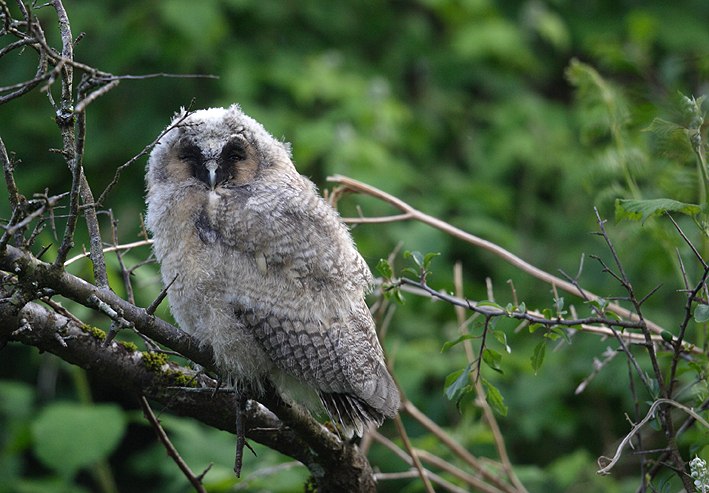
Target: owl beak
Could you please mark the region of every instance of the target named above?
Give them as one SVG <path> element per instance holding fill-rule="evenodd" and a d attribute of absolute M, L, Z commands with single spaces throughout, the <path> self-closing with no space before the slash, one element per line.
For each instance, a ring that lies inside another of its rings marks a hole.
<path fill-rule="evenodd" d="M 209 174 L 209 182 L 212 189 L 214 189 L 216 184 L 217 179 L 216 174 L 218 168 L 218 164 L 216 160 L 210 159 L 206 164 L 206 168 Z"/>

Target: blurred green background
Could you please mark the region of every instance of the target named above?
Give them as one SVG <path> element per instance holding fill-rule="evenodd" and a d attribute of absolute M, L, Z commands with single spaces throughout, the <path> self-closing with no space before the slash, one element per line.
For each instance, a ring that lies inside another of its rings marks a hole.
<path fill-rule="evenodd" d="M 85 171 L 96 197 L 112 179 L 115 170 L 154 140 L 180 106 L 209 107 L 237 103 L 276 137 L 292 142 L 295 166 L 325 189 L 327 175 L 344 174 L 389 192 L 424 212 L 506 248 L 543 270 L 577 275 L 582 254 L 586 256 L 580 284 L 601 296 L 623 296 L 620 286 L 587 256 L 599 255 L 610 265 L 614 263 L 602 238 L 587 234 L 598 230 L 594 206 L 604 220 L 627 274 L 641 297 L 662 282 L 664 286 L 645 304 L 646 316 L 675 332 L 683 316 L 684 297 L 675 249 L 679 249 L 692 282 L 697 281 L 697 264 L 667 219 L 613 225 L 615 198 L 667 198 L 696 203 L 704 202 L 694 157 L 687 146 L 643 131 L 656 116 L 685 125 L 679 93 L 698 97 L 709 92 L 709 3 L 704 0 L 518 0 L 400 0 L 394 1 L 160 0 L 139 2 L 64 0 L 74 34 L 87 33 L 75 48 L 76 60 L 117 75 L 213 74 L 219 79 L 164 77 L 125 81 L 89 106 Z M 141 417 L 134 396 L 123 395 L 49 355 L 12 343 L 0 356 L 0 492 L 108 491 L 189 492 L 189 487 Z M 634 414 L 626 360 L 618 356 L 577 396 L 573 391 L 593 370 L 593 361 L 616 342 L 578 333 L 569 345 L 552 346 L 536 376 L 529 363 L 532 350 L 542 336 L 503 320 L 495 327 L 506 332 L 511 353 L 495 342 L 489 344 L 502 355 L 503 374 L 484 373 L 502 392 L 509 414 L 498 418 L 517 473 L 531 492 L 634 491 L 640 483 L 639 458 L 630 456 L 608 477 L 596 477 L 596 457 L 611 454 L 629 428 L 624 413 Z M 406 396 L 476 455 L 497 458 L 492 439 L 476 407 L 457 408 L 443 394 L 444 377 L 468 364 L 460 345 L 441 355 L 442 344 L 460 335 L 452 307 L 408 295 L 390 323 L 384 343 Z M 452 292 L 452 265 L 463 262 L 466 297 L 486 300 L 485 278 L 490 277 L 497 303 L 513 302 L 510 279 L 520 300 L 532 309 L 552 306 L 551 288 L 485 252 L 417 222 L 356 226 L 352 234 L 372 269 L 401 243 L 395 270 L 408 266 L 402 251 L 438 252 L 428 284 Z M 37 90 L 0 107 L 0 137 L 20 161 L 15 174 L 22 194 L 67 191 L 70 175 L 60 155 L 49 151 L 62 146 L 47 96 Z M 215 462 L 205 481 L 209 491 L 233 491 L 233 437 L 166 413 L 162 421 L 195 472 Z M 128 168 L 104 204 L 116 216 L 119 242 L 140 240 L 145 157 Z M 100 423 L 98 434 L 114 437 L 111 446 L 85 461 L 67 464 L 56 458 L 66 445 L 43 427 L 81 427 L 79 419 Z M 28 49 L 0 58 L 0 87 L 33 78 L 37 55 Z M 249 491 L 300 491 L 307 475 L 303 467 L 284 470 L 247 484 Z M 155 264 L 135 271 L 136 303 L 146 307 L 161 290 Z M 396 211 L 371 199 L 353 197 L 340 202 L 342 215 L 388 215 Z M 420 427 L 404 419 L 415 445 L 449 457 L 449 453 Z M 258 458 L 247 458 L 244 475 L 288 460 L 260 447 Z M 391 473 L 408 467 L 377 445 L 370 456 L 375 467 Z M 36 10 L 51 44 L 59 46 L 54 10 Z M 423 491 L 419 480 L 382 483 L 381 491 Z M 699 431 L 682 439 L 685 460 L 705 445 Z M 66 302 L 86 322 L 107 329 L 110 321 Z M 707 247 L 689 219 L 676 218 L 703 253 Z M 147 258 L 148 248 L 131 250 L 123 259 L 130 267 Z M 58 242 L 45 230 L 35 249 L 53 242 L 46 259 L 55 253 Z M 84 260 L 71 265 L 70 271 L 90 279 L 90 265 Z M 590 313 L 578 297 L 561 294 L 583 317 Z M 704 344 L 703 328 L 691 326 L 689 341 Z M 101 215 L 104 241 L 112 241 L 108 215 Z M 91 401 L 102 404 L 87 415 L 75 412 Z M 647 442 L 663 448 L 663 439 L 648 430 Z M 126 295 L 116 270 L 112 288 Z M 0 217 L 9 218 L 8 202 L 0 200 Z M 395 438 L 394 426 L 387 422 L 381 432 Z M 157 314 L 170 320 L 165 303 Z M 74 254 L 81 253 L 82 228 Z M 4 35 L 0 48 L 15 40 Z"/>

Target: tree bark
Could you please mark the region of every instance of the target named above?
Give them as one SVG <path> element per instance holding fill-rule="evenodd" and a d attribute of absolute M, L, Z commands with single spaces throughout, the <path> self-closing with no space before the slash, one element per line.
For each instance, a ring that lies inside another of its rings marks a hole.
<path fill-rule="evenodd" d="M 0 341 L 16 341 L 56 355 L 67 362 L 76 365 L 122 389 L 140 394 L 169 407 L 174 413 L 192 417 L 216 428 L 235 433 L 235 406 L 233 396 L 222 392 L 189 392 L 174 387 L 194 386 L 198 388 L 215 389 L 218 383 L 203 372 L 197 372 L 115 341 L 106 344 L 102 332 L 79 324 L 72 319 L 41 304 L 27 299 L 37 298 L 48 289 L 84 305 L 115 316 L 132 325 L 143 334 L 182 354 L 205 368 L 215 371 L 210 350 L 201 346 L 186 333 L 122 299 L 110 290 L 102 289 L 36 258 L 32 255 L 12 246 L 7 246 L 5 254 L 0 256 L 0 269 L 17 275 L 17 282 L 4 285 L 0 290 Z M 281 397 L 271 388 L 261 400 L 263 404 L 251 400 L 246 407 L 246 437 L 302 462 L 310 471 L 318 492 L 372 492 L 377 490 L 370 464 L 356 445 L 344 442 L 318 422 L 301 405 Z"/>

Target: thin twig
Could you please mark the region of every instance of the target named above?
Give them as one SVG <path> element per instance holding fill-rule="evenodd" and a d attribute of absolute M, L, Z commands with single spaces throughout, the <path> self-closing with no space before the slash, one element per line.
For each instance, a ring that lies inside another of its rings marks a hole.
<path fill-rule="evenodd" d="M 502 491 L 469 474 L 454 466 L 448 462 L 426 450 L 414 449 L 421 460 L 438 468 L 466 483 L 477 490 L 487 493 L 500 493 Z"/>
<path fill-rule="evenodd" d="M 135 299 L 129 271 L 125 266 L 122 255 L 120 250 L 115 250 L 116 256 L 123 279 L 128 301 L 132 304 L 135 304 Z M 118 239 L 118 223 L 113 214 L 113 210 L 109 209 L 109 214 L 113 239 L 113 245 L 117 246 L 119 242 Z"/>
<path fill-rule="evenodd" d="M 419 471 L 419 475 L 424 485 L 425 490 L 429 493 L 435 493 L 428 477 L 409 439 L 400 416 L 397 414 L 395 418 L 396 427 L 410 457 L 411 457 L 414 467 Z"/>
<path fill-rule="evenodd" d="M 105 81 L 128 80 L 142 80 L 161 77 L 162 78 L 198 78 L 219 79 L 219 76 L 210 74 L 182 74 L 160 73 L 153 73 L 149 74 L 140 75 L 100 76 L 94 78 L 96 79 Z"/>
<path fill-rule="evenodd" d="M 87 96 L 83 98 L 78 102 L 76 106 L 75 111 L 77 113 L 83 112 L 88 105 L 99 97 L 105 94 L 116 87 L 120 80 L 113 80 L 113 81 L 92 92 Z"/>
<path fill-rule="evenodd" d="M 415 406 L 411 401 L 404 399 L 402 402 L 402 409 L 410 415 L 443 443 L 455 454 L 483 476 L 489 482 L 499 489 L 508 493 L 516 493 L 517 490 L 507 484 L 499 478 L 497 474 L 492 473 L 475 457 L 466 449 L 451 437 L 439 426 Z"/>
<path fill-rule="evenodd" d="M 599 465 L 602 468 L 597 471 L 597 474 L 609 474 L 614 465 L 618 462 L 623 450 L 633 436 L 653 417 L 656 410 L 661 404 L 669 404 L 682 410 L 698 421 L 709 430 L 709 423 L 693 410 L 673 400 L 665 398 L 655 400 L 651 406 L 643 420 L 633 426 L 632 430 L 621 442 L 617 449 L 616 453 L 612 459 L 601 456 L 598 460 Z M 604 467 L 602 463 L 607 463 Z"/>
<path fill-rule="evenodd" d="M 709 278 L 709 266 L 705 265 L 703 274 L 700 280 L 692 291 L 688 293 L 684 311 L 684 318 L 680 325 L 680 332 L 676 338 L 675 349 L 670 369 L 670 374 L 668 388 L 669 395 L 671 396 L 674 388 L 676 371 L 683 345 L 682 342 L 684 338 L 686 329 L 692 318 L 692 301 L 703 288 L 706 284 L 707 278 Z"/>
<path fill-rule="evenodd" d="M 549 320 L 544 318 L 540 312 L 529 310 L 523 314 L 517 311 L 511 313 L 489 306 L 483 308 L 477 307 L 477 301 L 462 299 L 432 289 L 415 281 L 409 280 L 399 288 L 404 291 L 419 296 L 438 298 L 452 304 L 466 308 L 485 315 L 500 316 L 504 315 L 534 323 L 563 325 L 576 328 L 580 327 L 583 331 L 616 338 L 616 331 L 609 328 L 592 325 L 596 323 L 600 324 L 609 323 L 625 328 L 637 328 L 640 322 L 622 321 L 600 317 L 589 317 L 585 319 L 560 320 Z M 646 341 L 643 334 L 625 331 L 622 336 L 631 343 L 645 345 Z M 683 351 L 695 354 L 703 354 L 702 348 L 684 346 Z M 659 335 L 652 335 L 652 342 L 658 344 L 664 344 L 664 339 Z"/>
<path fill-rule="evenodd" d="M 179 272 L 161 291 L 154 301 L 146 308 L 146 312 L 151 315 L 155 312 L 157 308 L 167 295 L 169 289 L 172 285 L 177 279 L 179 275 Z"/>
<path fill-rule="evenodd" d="M 397 473 L 395 477 L 378 474 L 374 475 L 380 480 L 410 478 L 415 478 L 421 474 L 413 465 L 413 460 L 409 455 L 390 440 L 376 431 L 373 431 L 373 436 L 375 440 L 383 445 L 413 468 L 405 473 Z M 466 491 L 450 483 L 434 473 L 424 468 L 426 476 L 433 482 L 452 493 L 467 493 Z M 499 493 L 499 491 L 480 489 L 486 493 Z"/>
<path fill-rule="evenodd" d="M 576 389 L 574 393 L 577 395 L 583 392 L 592 379 L 609 363 L 620 353 L 609 347 L 601 354 L 606 358 L 602 361 L 601 361 L 594 357 L 593 368 L 594 368 L 590 375 L 579 384 Z"/>
<path fill-rule="evenodd" d="M 112 247 L 104 247 L 102 251 L 104 254 L 120 250 L 127 250 L 138 247 L 143 246 L 150 245 L 154 242 L 151 238 L 150 240 L 143 240 L 127 244 L 111 246 Z M 66 261 L 64 265 L 66 266 L 84 258 L 88 258 L 89 254 L 85 252 Z"/>
<path fill-rule="evenodd" d="M 167 452 L 167 455 L 173 459 L 180 469 L 190 482 L 195 489 L 200 493 L 207 493 L 207 491 L 199 478 L 197 478 L 182 458 L 172 443 L 157 419 L 144 396 L 139 396 L 138 400 L 144 415 L 155 431 L 159 439 L 163 444 Z"/>
<path fill-rule="evenodd" d="M 46 199 L 46 204 L 42 206 L 27 216 L 22 220 L 6 229 L 6 235 L 12 235 L 17 231 L 28 226 L 33 220 L 41 216 L 49 209 L 57 205 L 60 200 L 64 198 L 67 194 L 66 193 Z"/>
<path fill-rule="evenodd" d="M 181 124 L 189 115 L 196 99 L 193 98 L 190 103 L 183 116 L 177 121 L 169 125 L 160 133 L 156 139 L 145 147 L 142 151 L 125 163 L 117 168 L 113 179 L 101 194 L 95 204 L 98 208 L 103 202 L 108 194 L 116 185 L 121 174 L 125 169 L 147 153 L 169 132 Z"/>
<path fill-rule="evenodd" d="M 681 236 L 685 241 L 686 244 L 690 247 L 697 258 L 702 264 L 703 268 L 707 268 L 707 264 L 692 243 L 687 237 L 679 226 L 674 219 L 671 214 L 667 213 L 667 215 Z"/>

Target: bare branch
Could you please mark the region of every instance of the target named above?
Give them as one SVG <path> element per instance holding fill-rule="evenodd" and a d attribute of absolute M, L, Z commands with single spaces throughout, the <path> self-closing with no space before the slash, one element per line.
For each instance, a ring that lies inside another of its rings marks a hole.
<path fill-rule="evenodd" d="M 167 452 L 167 455 L 173 459 L 183 473 L 188 479 L 197 492 L 201 493 L 207 493 L 207 491 L 202 483 L 200 478 L 196 477 L 189 467 L 184 461 L 177 450 L 172 443 L 152 411 L 145 397 L 141 395 L 138 399 L 144 415 L 155 431 L 160 441 L 164 446 Z"/>
<path fill-rule="evenodd" d="M 436 228 L 454 237 L 491 252 L 521 270 L 539 279 L 574 295 L 585 297 L 591 301 L 599 299 L 599 296 L 585 290 L 579 291 L 578 287 L 569 282 L 548 273 L 526 262 L 510 252 L 493 243 L 470 234 L 436 218 L 415 209 L 403 201 L 389 194 L 367 184 L 339 175 L 327 177 L 327 181 L 341 184 L 332 193 L 340 196 L 345 192 L 358 193 L 375 197 L 388 203 L 406 213 L 398 220 L 414 219 Z M 636 314 L 614 303 L 610 303 L 607 307 L 608 310 L 622 317 L 632 320 L 638 320 Z M 659 335 L 664 329 L 648 320 L 644 320 L 649 329 Z M 346 222 L 350 222 L 350 218 L 342 218 Z M 358 219 L 351 220 L 356 223 Z"/>
<path fill-rule="evenodd" d="M 401 459 L 411 466 L 413 466 L 413 460 L 409 455 L 388 439 L 376 431 L 373 434 L 374 439 L 396 454 Z M 451 493 L 468 493 L 463 489 L 458 487 L 450 483 L 427 469 L 423 469 L 427 478 Z M 378 481 L 382 481 L 390 479 L 398 479 L 415 478 L 420 476 L 420 472 L 414 467 L 409 471 L 401 473 L 385 474 L 380 473 L 376 475 Z M 499 493 L 499 490 L 490 487 L 485 483 L 479 480 L 480 490 L 486 493 Z"/>
<path fill-rule="evenodd" d="M 143 240 L 127 244 L 117 245 L 103 248 L 103 254 L 121 250 L 127 250 L 138 247 L 151 245 L 153 242 L 152 238 L 149 240 Z M 84 258 L 88 258 L 89 254 L 85 252 L 67 260 L 64 265 L 66 266 Z"/>
<path fill-rule="evenodd" d="M 396 426 L 400 436 L 405 446 L 414 466 L 418 471 L 421 479 L 424 485 L 425 490 L 430 493 L 435 493 L 427 474 L 422 465 L 415 450 L 413 448 L 404 427 L 400 416 L 398 415 L 394 418 L 395 420 Z"/>
<path fill-rule="evenodd" d="M 104 340 L 83 329 L 72 321 L 36 303 L 27 303 L 16 289 L 16 301 L 22 308 L 14 311 L 0 303 L 0 339 L 13 339 L 57 355 L 67 362 L 80 366 L 122 388 L 170 405 L 178 413 L 189 415 L 217 428 L 235 432 L 235 407 L 231 395 L 175 392 L 169 388 L 179 386 L 180 376 L 195 373 L 168 361 L 168 370 L 148 370 L 144 365 L 141 353 L 130 350 L 114 341 L 104 348 Z M 343 441 L 320 424 L 298 402 L 282 399 L 272 387 L 260 399 L 270 411 L 252 400 L 246 407 L 246 437 L 301 461 L 314 471 L 316 480 L 324 484 L 326 489 L 338 492 L 337 484 L 346 491 L 374 491 L 373 473 L 368 462 L 355 445 Z M 100 289 L 64 271 L 57 272 L 51 266 L 8 244 L 6 256 L 0 256 L 0 269 L 15 272 L 26 286 L 39 279 L 57 292 L 78 302 L 95 308 L 103 302 L 105 312 L 118 314 L 139 328 L 141 332 L 177 351 L 209 370 L 214 371 L 212 349 L 200 344 L 187 334 L 121 299 L 112 292 Z M 197 385 L 214 389 L 218 383 L 203 374 L 196 376 Z M 65 343 L 54 337 L 58 332 Z M 3 301 L 8 293 L 1 293 Z"/>
<path fill-rule="evenodd" d="M 441 428 L 407 399 L 402 399 L 402 410 L 406 412 L 435 436 L 451 450 L 455 454 L 482 476 L 491 484 L 503 491 L 510 493 L 516 493 L 517 490 L 501 480 L 497 474 L 490 472 L 488 468 L 483 465 L 481 461 L 476 458 L 466 449 L 452 438 Z"/>
<path fill-rule="evenodd" d="M 96 99 L 101 96 L 113 89 L 118 85 L 119 81 L 114 79 L 113 81 L 92 92 L 87 96 L 80 100 L 77 104 L 75 110 L 76 114 L 85 111 L 86 106 L 87 106 Z"/>
<path fill-rule="evenodd" d="M 635 425 L 630 432 L 621 442 L 617 449 L 616 453 L 612 459 L 603 456 L 598 459 L 599 466 L 602 468 L 597 471 L 598 474 L 609 474 L 610 471 L 620 458 L 622 451 L 632 438 L 648 421 L 654 417 L 655 412 L 660 405 L 665 404 L 669 404 L 682 410 L 698 421 L 709 430 L 709 423 L 693 410 L 673 400 L 665 398 L 661 398 L 653 402 L 644 419 Z"/>
<path fill-rule="evenodd" d="M 117 168 L 113 179 L 101 194 L 95 204 L 98 208 L 103 202 L 110 191 L 117 185 L 119 177 L 124 170 L 140 158 L 145 155 L 169 132 L 180 125 L 189 115 L 196 99 L 192 99 L 183 116 L 175 122 L 167 126 L 154 141 L 147 145 L 142 151 L 125 163 Z"/>

